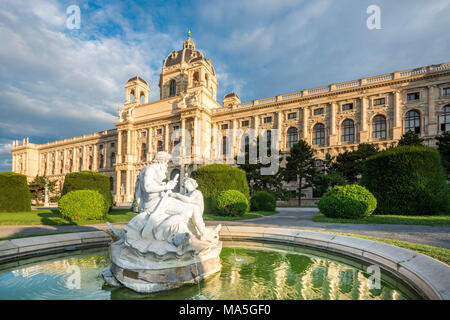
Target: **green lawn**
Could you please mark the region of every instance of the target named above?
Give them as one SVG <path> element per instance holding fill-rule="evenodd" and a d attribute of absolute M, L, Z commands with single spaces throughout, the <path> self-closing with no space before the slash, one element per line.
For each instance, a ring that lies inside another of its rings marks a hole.
<path fill-rule="evenodd" d="M 115 222 L 127 222 L 136 214 L 127 209 L 113 209 L 107 216 L 106 220 L 85 220 L 69 221 L 61 216 L 58 210 L 49 210 L 34 210 L 30 212 L 16 212 L 10 213 L 0 212 L 0 225 L 80 225 L 102 223 L 107 221 L 112 223 Z"/>
<path fill-rule="evenodd" d="M 253 212 L 251 212 L 247 213 L 242 216 L 236 217 L 222 216 L 210 214 L 204 214 L 203 217 L 206 222 L 206 220 L 225 221 L 230 221 L 241 220 L 258 218 L 271 215 L 277 214 L 278 212 L 257 211 Z"/>
<path fill-rule="evenodd" d="M 361 219 L 354 219 L 332 218 L 327 217 L 321 213 L 319 213 L 313 217 L 313 222 L 321 222 L 342 223 L 365 224 L 393 224 L 416 225 L 443 226 L 450 226 L 450 215 L 424 216 L 384 215 L 375 215 L 371 216 Z"/>
<path fill-rule="evenodd" d="M 450 264 L 450 249 L 443 248 L 426 245 L 396 240 L 381 238 L 359 235 L 342 233 L 328 232 L 334 234 L 366 239 L 381 242 L 399 247 L 400 247 L 414 251 L 431 257 L 447 264 Z"/>
<path fill-rule="evenodd" d="M 12 213 L 0 212 L 0 225 L 81 225 L 96 224 L 108 222 L 112 223 L 119 222 L 127 222 L 133 218 L 136 214 L 128 209 L 114 209 L 109 213 L 107 215 L 106 220 L 83 220 L 69 221 L 61 216 L 58 210 L 54 209 L 48 209 L 46 210 L 34 210 L 30 212 L 14 212 Z M 258 218 L 269 215 L 275 214 L 278 212 L 267 212 L 260 211 L 256 212 L 250 212 L 240 217 L 229 217 L 206 214 L 204 214 L 204 220 L 218 220 L 229 221 Z"/>

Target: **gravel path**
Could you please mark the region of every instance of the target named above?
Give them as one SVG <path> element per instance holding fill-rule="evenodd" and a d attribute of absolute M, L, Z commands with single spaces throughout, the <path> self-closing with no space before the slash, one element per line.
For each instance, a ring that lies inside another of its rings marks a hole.
<path fill-rule="evenodd" d="M 206 225 L 216 225 L 220 223 L 223 225 L 240 225 L 290 228 L 317 231 L 337 232 L 354 234 L 399 240 L 435 246 L 450 249 L 450 227 L 436 226 L 401 225 L 375 224 L 350 224 L 313 222 L 312 217 L 319 211 L 314 208 L 278 208 L 279 214 L 250 220 L 230 221 L 206 221 Z M 0 226 L 0 238 L 28 235 L 35 235 L 56 233 L 105 230 L 108 228 L 105 224 L 94 224 L 96 225 L 74 226 Z M 115 227 L 122 227 L 127 223 L 115 223 Z"/>

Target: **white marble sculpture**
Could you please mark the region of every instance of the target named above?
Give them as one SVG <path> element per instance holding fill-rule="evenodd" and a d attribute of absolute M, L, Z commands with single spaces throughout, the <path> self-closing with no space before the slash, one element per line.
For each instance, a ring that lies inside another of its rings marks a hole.
<path fill-rule="evenodd" d="M 222 246 L 218 236 L 221 226 L 212 229 L 205 226 L 203 219 L 203 194 L 198 190 L 196 181 L 191 178 L 185 179 L 184 184 L 187 194 L 174 193 L 170 191 L 177 185 L 178 175 L 173 179 L 165 183 L 167 168 L 170 157 L 166 152 L 158 152 L 151 164 L 142 169 L 137 179 L 135 194 L 139 213 L 121 231 L 108 224 L 112 231 L 120 239 L 111 245 L 110 252 L 112 264 L 102 273 L 109 285 L 124 286 L 139 292 L 154 292 L 178 287 L 186 283 L 196 282 L 221 269 L 221 265 L 219 256 Z"/>

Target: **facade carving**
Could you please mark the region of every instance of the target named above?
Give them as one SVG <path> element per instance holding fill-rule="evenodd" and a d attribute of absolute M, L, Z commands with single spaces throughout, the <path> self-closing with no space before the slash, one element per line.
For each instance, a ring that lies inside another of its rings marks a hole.
<path fill-rule="evenodd" d="M 139 75 L 128 80 L 125 86 L 125 104 L 119 111 L 115 129 L 100 132 L 38 145 L 25 140 L 13 142 L 12 157 L 12 171 L 25 174 L 31 181 L 38 173 L 60 181 L 61 188 L 66 173 L 87 170 L 96 171 L 110 176 L 113 195 L 116 204 L 130 204 L 133 200 L 135 180 L 140 170 L 147 165 L 158 151 L 177 152 L 178 159 L 169 165 L 169 179 L 178 173 L 181 177 L 200 166 L 213 162 L 224 150 L 214 133 L 218 129 L 225 137 L 227 129 L 241 129 L 245 133 L 251 128 L 257 132 L 278 129 L 277 141 L 272 141 L 282 153 L 287 152 L 292 144 L 302 138 L 314 147 L 318 158 L 324 158 L 327 153 L 333 156 L 345 151 L 355 150 L 359 143 L 373 143 L 384 149 L 396 143 L 407 130 L 414 130 L 424 139 L 427 146 L 435 147 L 435 136 L 450 130 L 450 63 L 446 63 L 397 72 L 246 102 L 242 102 L 235 93 L 227 94 L 220 105 L 216 97 L 218 84 L 215 70 L 210 59 L 205 58 L 189 37 L 183 44 L 183 49 L 170 53 L 164 61 L 159 83 L 161 100 L 149 102 L 149 86 Z M 232 136 L 236 144 L 225 152 L 236 155 L 244 140 Z M 191 137 L 190 141 L 183 141 L 183 136 L 177 133 L 188 131 Z"/>

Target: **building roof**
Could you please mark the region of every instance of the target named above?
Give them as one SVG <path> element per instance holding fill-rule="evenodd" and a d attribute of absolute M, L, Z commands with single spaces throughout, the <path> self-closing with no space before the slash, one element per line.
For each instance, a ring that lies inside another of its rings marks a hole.
<path fill-rule="evenodd" d="M 138 76 L 135 76 L 135 77 L 128 79 L 127 83 L 132 81 L 139 80 L 143 82 L 147 85 L 148 85 L 146 81 Z"/>

